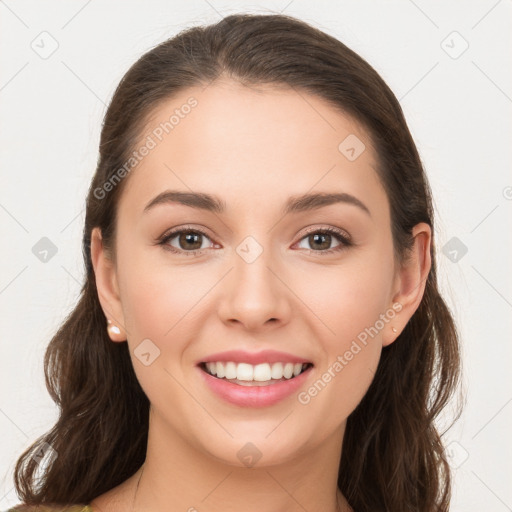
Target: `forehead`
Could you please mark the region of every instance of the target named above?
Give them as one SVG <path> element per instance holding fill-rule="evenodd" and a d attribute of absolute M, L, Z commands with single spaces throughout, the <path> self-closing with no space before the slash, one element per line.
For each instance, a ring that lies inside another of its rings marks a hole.
<path fill-rule="evenodd" d="M 335 109 L 320 97 L 287 87 L 263 85 L 251 88 L 229 81 L 223 81 L 204 87 L 192 87 L 163 102 L 152 111 L 138 144 L 152 146 L 130 174 L 121 202 L 129 202 L 132 208 L 142 211 L 147 201 L 167 188 L 210 193 L 224 197 L 228 206 L 232 205 L 261 208 L 262 202 L 282 204 L 283 198 L 311 191 L 339 191 L 349 193 L 370 202 L 382 200 L 383 191 L 376 170 L 377 163 L 369 135 L 355 120 Z"/>

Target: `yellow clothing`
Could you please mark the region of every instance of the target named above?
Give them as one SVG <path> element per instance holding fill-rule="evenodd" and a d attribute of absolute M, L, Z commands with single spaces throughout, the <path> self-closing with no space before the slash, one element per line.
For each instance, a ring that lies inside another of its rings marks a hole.
<path fill-rule="evenodd" d="M 54 505 L 33 505 L 19 504 L 9 509 L 5 512 L 93 512 L 93 509 L 89 505 L 85 505 L 81 504 L 64 506 Z"/>

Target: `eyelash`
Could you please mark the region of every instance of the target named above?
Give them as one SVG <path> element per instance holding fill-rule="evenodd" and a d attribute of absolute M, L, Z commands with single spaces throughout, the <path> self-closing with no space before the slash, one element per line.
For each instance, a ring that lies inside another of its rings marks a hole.
<path fill-rule="evenodd" d="M 326 234 L 334 236 L 341 244 L 328 250 L 318 250 L 306 249 L 309 254 L 319 255 L 323 256 L 339 252 L 345 250 L 353 244 L 349 236 L 344 231 L 331 227 L 325 228 L 310 228 L 306 233 L 299 241 L 300 242 L 312 234 Z M 201 253 L 204 249 L 195 250 L 191 251 L 179 250 L 168 244 L 170 240 L 181 234 L 199 234 L 209 239 L 210 239 L 209 235 L 199 228 L 187 228 L 181 227 L 165 234 L 158 240 L 157 244 L 163 246 L 164 249 L 176 254 L 189 256 L 193 256 Z"/>

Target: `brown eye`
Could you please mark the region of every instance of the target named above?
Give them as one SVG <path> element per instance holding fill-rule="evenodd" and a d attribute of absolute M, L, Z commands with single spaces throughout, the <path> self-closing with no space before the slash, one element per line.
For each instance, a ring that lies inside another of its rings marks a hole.
<path fill-rule="evenodd" d="M 308 241 L 310 245 L 313 249 L 326 250 L 330 248 L 332 240 L 332 235 L 323 233 L 316 233 L 308 236 Z"/>
<path fill-rule="evenodd" d="M 309 231 L 311 232 L 300 240 L 299 247 L 308 250 L 312 253 L 327 254 L 340 251 L 346 248 L 352 244 L 348 235 L 343 232 L 333 228 L 326 228 L 322 229 L 318 229 L 314 231 Z M 307 247 L 301 245 L 306 241 Z"/>
<path fill-rule="evenodd" d="M 188 254 L 186 255 L 194 254 L 213 245 L 210 239 L 206 234 L 199 230 L 192 230 L 177 230 L 168 234 L 161 240 L 160 244 L 164 246 L 167 249 L 177 253 Z"/>
<path fill-rule="evenodd" d="M 182 233 L 177 236 L 179 248 L 183 249 L 196 250 L 201 249 L 202 243 L 202 235 L 197 233 L 191 232 L 186 233 Z"/>

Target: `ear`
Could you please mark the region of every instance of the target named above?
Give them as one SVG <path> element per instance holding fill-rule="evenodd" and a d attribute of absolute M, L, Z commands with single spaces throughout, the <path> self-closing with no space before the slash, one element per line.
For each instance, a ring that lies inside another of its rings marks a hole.
<path fill-rule="evenodd" d="M 105 326 L 112 341 L 117 342 L 126 341 L 127 337 L 124 325 L 124 318 L 120 298 L 115 265 L 110 256 L 107 252 L 104 247 L 100 228 L 96 227 L 92 229 L 91 238 L 91 257 L 94 270 L 97 290 L 100 303 L 107 320 Z"/>
<path fill-rule="evenodd" d="M 419 306 L 423 297 L 427 280 L 431 267 L 431 251 L 432 235 L 430 226 L 425 223 L 419 223 L 411 230 L 414 241 L 409 253 L 398 270 L 395 279 L 392 309 L 397 313 L 389 323 L 383 336 L 383 347 L 391 344 L 403 330 Z"/>

